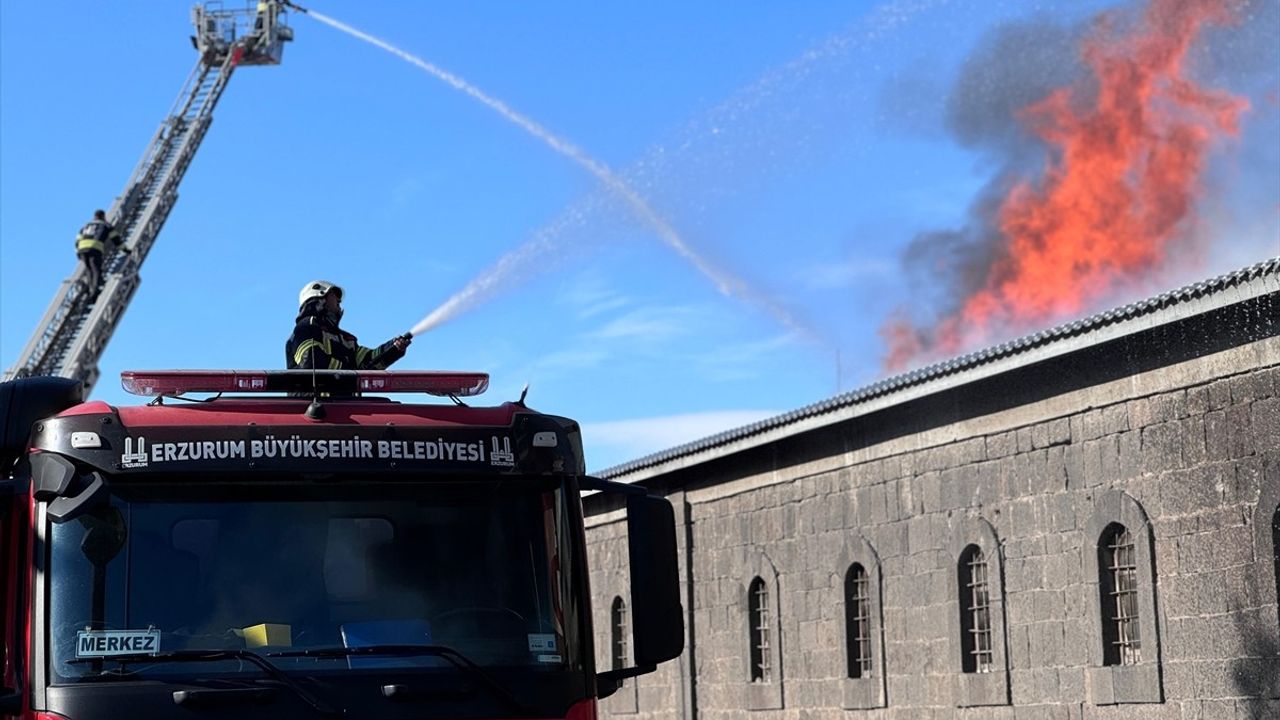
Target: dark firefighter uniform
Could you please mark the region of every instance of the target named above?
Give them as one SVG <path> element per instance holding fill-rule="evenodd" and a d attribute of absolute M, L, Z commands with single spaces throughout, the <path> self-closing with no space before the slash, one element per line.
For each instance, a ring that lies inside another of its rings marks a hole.
<path fill-rule="evenodd" d="M 105 216 L 100 210 L 79 232 L 76 239 L 76 252 L 86 269 L 87 290 L 90 296 L 96 297 L 101 283 L 103 258 L 108 249 L 108 243 L 113 249 L 122 245 L 123 241 L 118 231 L 105 220 Z"/>
<path fill-rule="evenodd" d="M 405 350 L 397 346 L 395 338 L 375 348 L 370 348 L 359 345 L 356 336 L 338 327 L 340 315 L 325 311 L 322 299 L 311 299 L 303 302 L 293 331 L 286 344 L 287 369 L 310 369 L 383 370 L 404 356 Z"/>
<path fill-rule="evenodd" d="M 250 49 L 257 48 L 267 48 L 271 40 L 271 36 L 276 20 L 278 8 L 276 3 L 265 0 L 258 0 L 254 30 L 254 36 L 250 45 Z"/>

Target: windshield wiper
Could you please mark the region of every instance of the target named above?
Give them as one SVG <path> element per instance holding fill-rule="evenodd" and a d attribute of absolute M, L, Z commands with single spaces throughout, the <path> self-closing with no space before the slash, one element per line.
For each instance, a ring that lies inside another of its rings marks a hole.
<path fill-rule="evenodd" d="M 288 688 L 317 712 L 326 717 L 341 717 L 345 714 L 343 710 L 335 709 L 303 687 L 298 681 L 259 654 L 245 649 L 228 649 L 224 650 L 177 650 L 151 654 L 138 653 L 117 655 L 106 657 L 75 658 L 67 661 L 72 664 L 92 662 L 114 661 L 123 663 L 150 662 L 211 662 L 225 660 L 239 660 L 246 661 L 259 667 L 271 678 Z"/>
<path fill-rule="evenodd" d="M 481 680 L 495 695 L 517 711 L 527 712 L 529 708 L 483 668 L 454 648 L 443 645 L 415 644 L 379 644 L 353 647 L 322 647 L 299 650 L 270 652 L 265 655 L 269 657 L 347 658 L 364 656 L 379 657 L 407 657 L 424 656 L 441 657 L 459 669 L 468 671 Z"/>

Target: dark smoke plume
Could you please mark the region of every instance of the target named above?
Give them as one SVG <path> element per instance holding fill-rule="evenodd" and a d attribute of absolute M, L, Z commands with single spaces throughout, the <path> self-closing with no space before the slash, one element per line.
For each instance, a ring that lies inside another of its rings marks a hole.
<path fill-rule="evenodd" d="M 1043 18 L 1007 24 L 989 33 L 963 65 L 948 98 L 944 114 L 947 131 L 959 144 L 982 152 L 983 160 L 994 168 L 992 177 L 972 202 L 963 227 L 922 232 L 910 243 L 901 260 L 914 297 L 929 299 L 915 307 L 929 316 L 916 318 L 923 328 L 930 325 L 934 315 L 948 315 L 956 311 L 962 301 L 981 287 L 1000 247 L 1000 230 L 994 223 L 998 208 L 1017 179 L 1025 176 L 1043 164 L 1047 147 L 1018 120 L 1019 111 L 1048 95 L 1054 89 L 1077 82 L 1085 73 L 1078 54 L 1083 27 L 1065 27 Z"/>
<path fill-rule="evenodd" d="M 1266 158 L 1276 157 L 1275 111 L 1265 113 L 1242 133 L 1242 118 L 1260 103 L 1255 98 L 1277 95 L 1279 0 L 1148 0 L 1099 13 L 1086 24 L 1070 27 L 1043 20 L 1007 24 L 991 33 L 966 61 L 947 99 L 946 129 L 959 144 L 976 151 L 992 177 L 972 202 L 962 227 L 921 233 L 910 243 L 902 258 L 914 302 L 881 328 L 888 345 L 885 369 L 898 371 L 908 364 L 950 355 L 1085 313 L 1161 286 L 1203 261 L 1210 248 L 1221 249 L 1233 217 L 1254 223 L 1230 249 L 1280 241 L 1273 231 L 1278 171 Z M 1249 147 L 1239 164 L 1252 181 L 1227 183 L 1227 165 L 1216 166 L 1210 151 L 1242 141 Z"/>

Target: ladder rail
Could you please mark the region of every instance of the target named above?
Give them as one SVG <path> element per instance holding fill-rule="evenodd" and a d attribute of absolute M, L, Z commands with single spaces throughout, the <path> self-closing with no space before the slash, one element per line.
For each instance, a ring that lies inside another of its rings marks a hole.
<path fill-rule="evenodd" d="M 201 114 L 189 122 L 172 152 L 163 159 L 168 166 L 157 179 L 154 193 L 143 210 L 127 241 L 132 254 L 115 254 L 106 283 L 81 332 L 77 333 L 58 369 L 59 376 L 96 378 L 98 361 L 141 281 L 139 271 L 177 200 L 177 189 L 212 120 L 212 112 L 234 67 L 234 58 L 228 57 L 200 107 Z M 206 87 L 202 82 L 196 90 Z"/>
<path fill-rule="evenodd" d="M 218 0 L 211 0 L 193 8 L 200 57 L 129 177 L 123 193 L 114 199 L 107 217 L 117 229 L 130 253 L 107 251 L 103 265 L 103 286 L 95 299 L 86 284 L 87 274 L 81 264 L 62 282 L 44 316 L 13 366 L 4 372 L 3 380 L 34 375 L 58 375 L 83 381 L 86 395 L 98 377 L 98 362 L 141 281 L 140 270 L 178 198 L 178 188 L 211 123 L 214 110 L 234 70 L 241 65 L 273 65 L 281 62 L 283 43 L 293 40 L 293 32 L 283 21 L 283 1 L 267 0 L 268 16 L 276 21 L 262 25 L 250 34 L 240 34 L 239 27 L 252 28 L 258 15 L 252 9 L 226 10 Z"/>
<path fill-rule="evenodd" d="M 111 252 L 104 259 L 103 269 L 105 284 L 95 303 L 88 302 L 84 268 L 80 263 L 69 277 L 63 281 L 41 321 L 12 368 L 4 373 L 3 380 L 32 375 L 57 375 L 84 380 L 86 391 L 97 377 L 97 361 L 138 285 L 137 274 L 176 200 L 178 187 L 211 122 L 212 113 L 236 65 L 236 58 L 229 54 L 220 66 L 210 66 L 198 60 L 173 105 L 173 111 L 159 127 L 131 175 L 124 193 L 114 199 L 109 216 L 131 253 Z M 122 275 L 133 277 L 126 281 L 116 279 Z"/>
<path fill-rule="evenodd" d="M 65 377 L 81 378 L 87 388 L 95 385 L 99 374 L 97 361 L 141 282 L 140 276 L 135 273 L 130 275 L 116 275 L 109 278 L 101 294 L 109 301 L 95 303 L 85 322 L 84 329 L 76 335 L 76 341 L 66 360 L 62 364 L 59 374 Z"/>
<path fill-rule="evenodd" d="M 208 66 L 198 61 L 189 74 L 165 119 L 160 125 L 125 185 L 128 190 L 144 185 L 149 172 L 154 170 L 157 156 L 161 154 L 172 131 L 171 119 L 175 116 L 182 100 L 191 94 L 191 86 L 208 70 Z M 121 212 L 128 200 L 128 191 L 117 199 L 110 217 L 120 217 L 116 214 Z"/>
<path fill-rule="evenodd" d="M 62 282 L 36 330 L 25 346 L 14 369 L 6 372 L 3 379 L 8 380 L 19 375 L 18 371 L 28 366 L 23 359 L 35 359 L 38 365 L 38 359 L 44 358 L 55 338 L 60 335 L 70 319 L 77 314 L 73 311 L 79 303 L 84 272 L 84 267 L 78 263 L 73 274 Z"/>

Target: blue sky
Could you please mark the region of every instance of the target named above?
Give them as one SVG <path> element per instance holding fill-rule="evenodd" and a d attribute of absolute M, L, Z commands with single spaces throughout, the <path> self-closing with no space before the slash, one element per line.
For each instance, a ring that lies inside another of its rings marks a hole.
<path fill-rule="evenodd" d="M 410 64 L 303 15 L 289 17 L 296 34 L 280 67 L 246 67 L 234 75 L 180 191 L 180 198 L 142 272 L 143 282 L 104 358 L 95 398 L 129 403 L 116 379 L 123 368 L 278 368 L 303 282 L 325 277 L 347 288 L 345 326 L 371 346 L 407 329 L 507 258 L 497 291 L 418 338 L 399 368 L 483 370 L 493 375 L 486 401 L 513 400 L 528 381 L 530 406 L 582 421 L 590 469 L 597 470 L 871 383 L 882 376 L 879 327 L 895 306 L 929 301 L 904 276 L 901 252 L 919 233 L 959 225 L 993 172 L 990 153 L 957 140 L 945 121 L 952 87 L 974 53 L 1010 22 L 1075 28 L 1110 1 L 914 0 L 834 3 L 494 3 L 347 2 L 316 0 L 311 6 L 465 79 L 622 177 L 700 258 L 743 290 L 727 296 L 590 173 L 510 121 Z M 186 1 L 4 3 L 0 8 L 0 362 L 11 366 L 60 282 L 75 268 L 71 237 L 92 211 L 117 195 L 194 63 Z M 1280 254 L 1280 165 L 1275 0 L 1257 0 L 1244 26 L 1209 37 L 1202 60 L 1204 77 L 1251 99 L 1240 137 L 1215 147 L 1201 216 L 1215 237 L 1209 251 L 1166 281 L 1192 281 Z"/>

